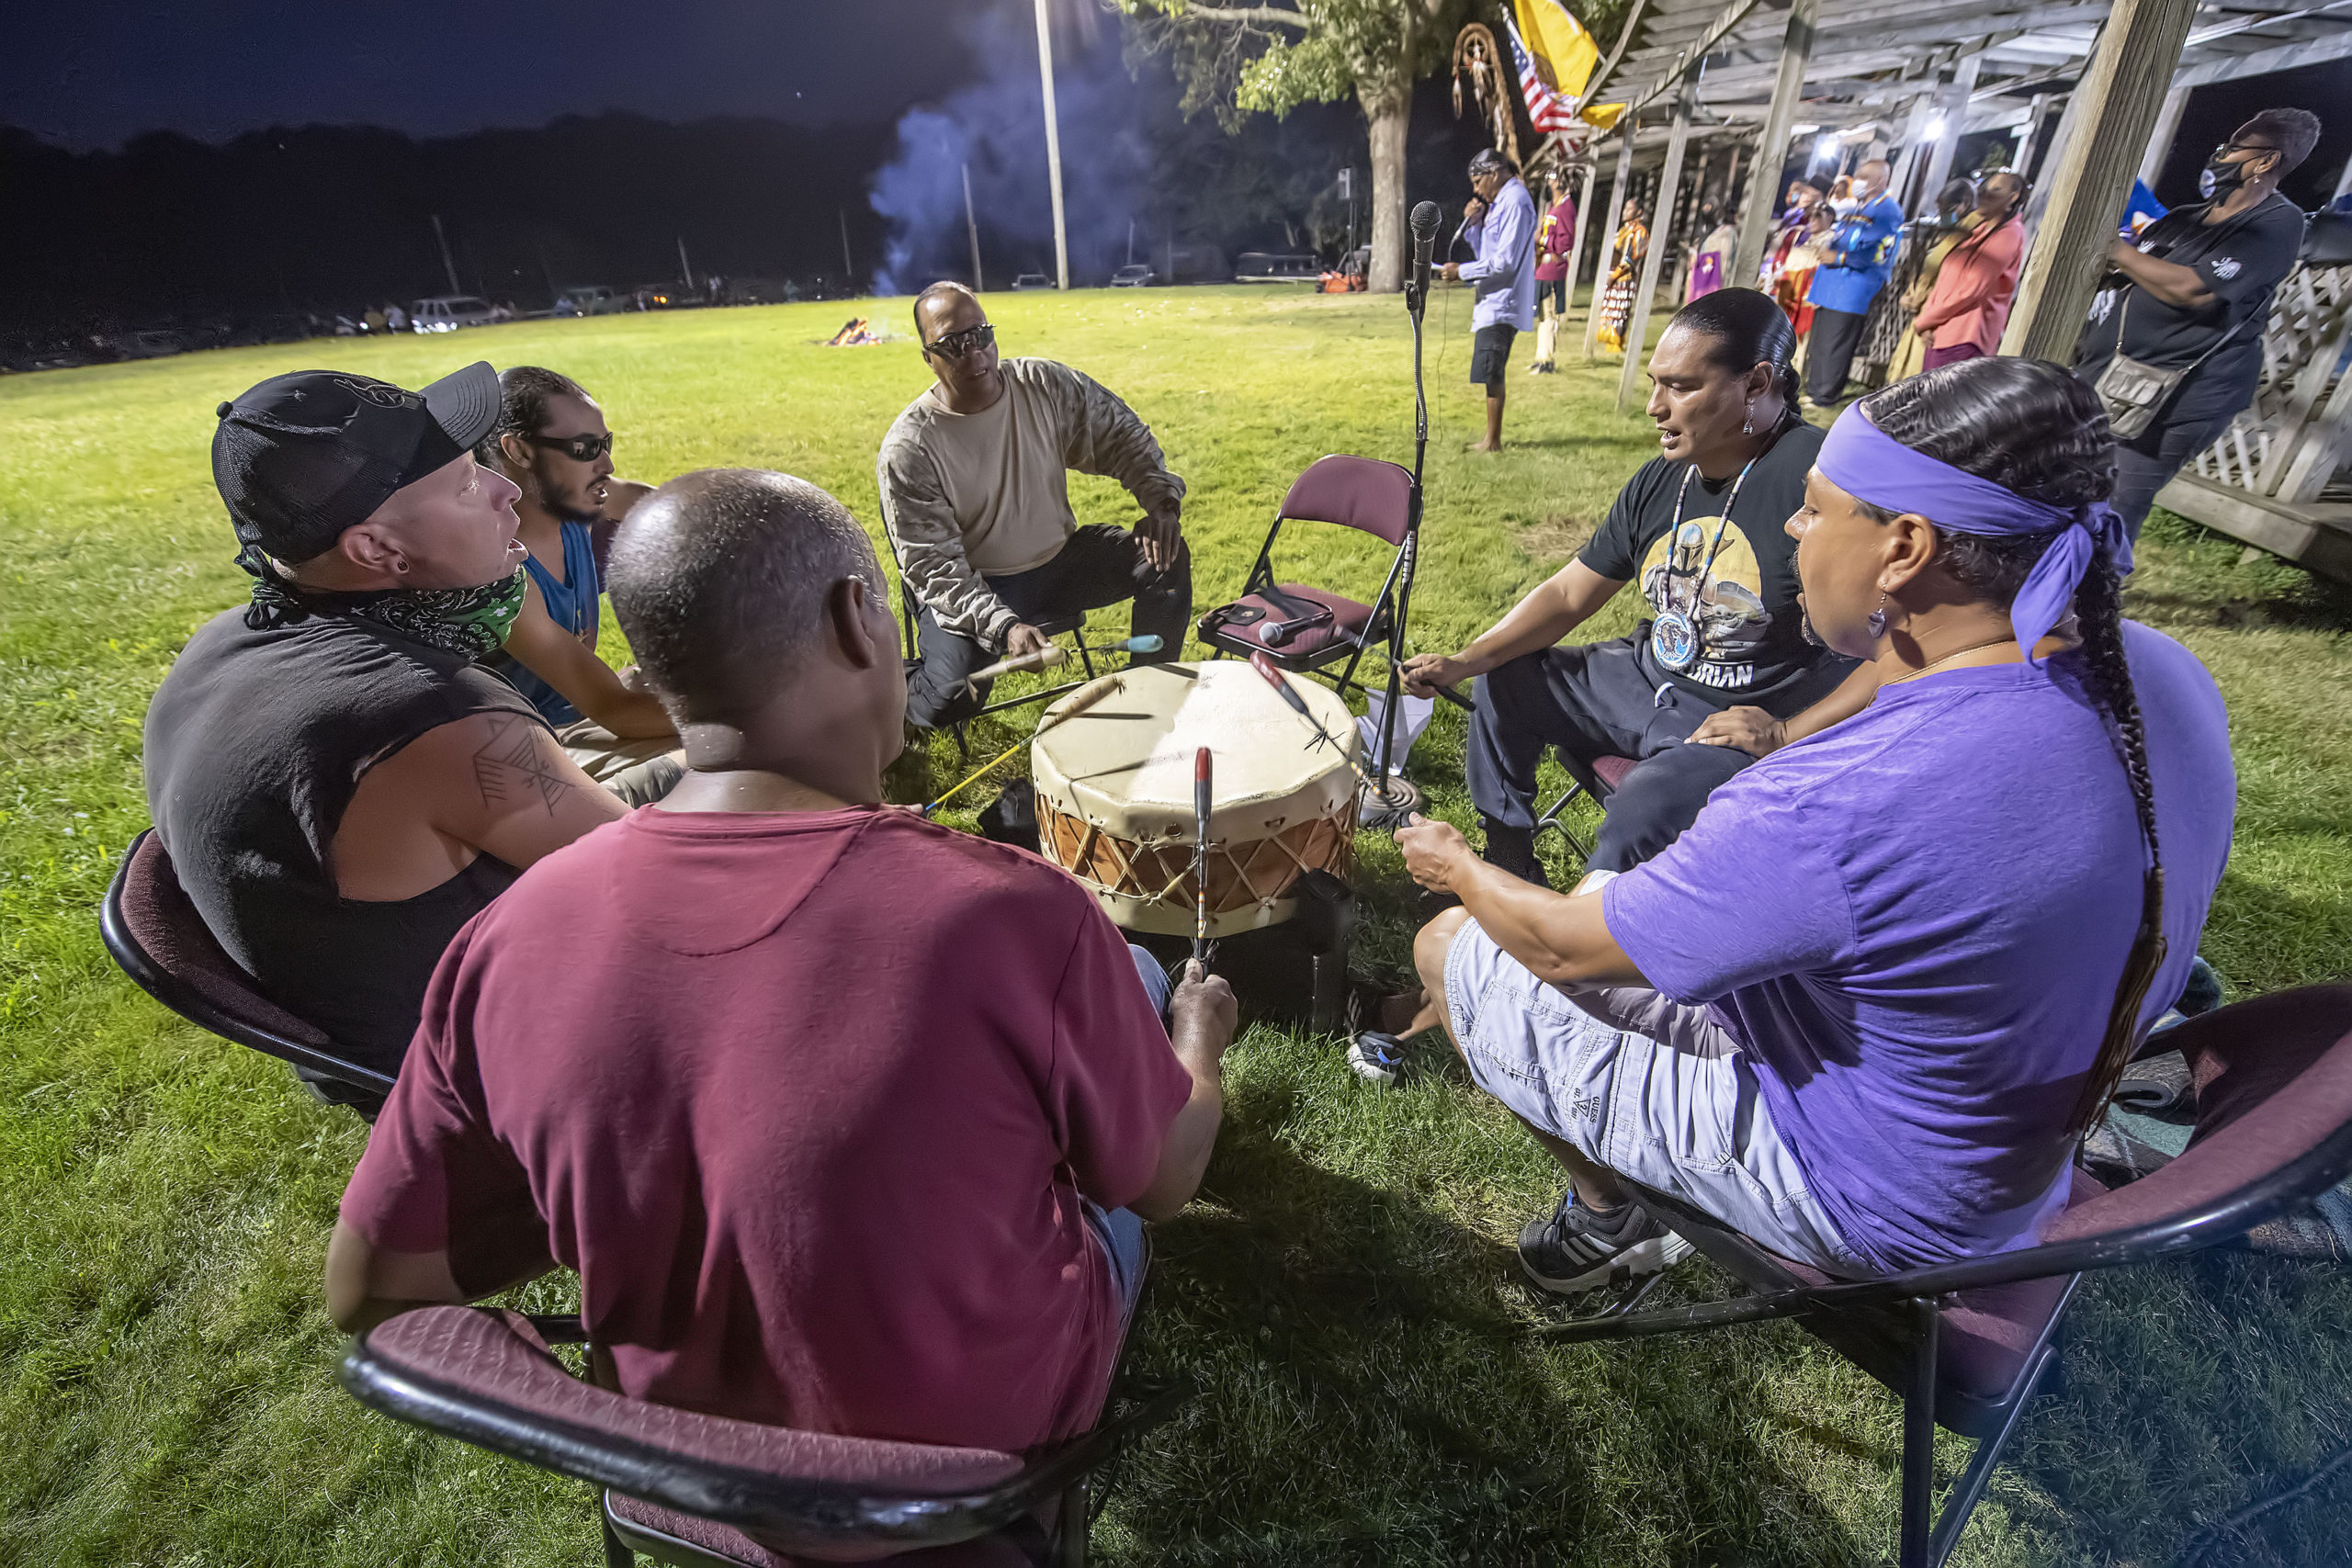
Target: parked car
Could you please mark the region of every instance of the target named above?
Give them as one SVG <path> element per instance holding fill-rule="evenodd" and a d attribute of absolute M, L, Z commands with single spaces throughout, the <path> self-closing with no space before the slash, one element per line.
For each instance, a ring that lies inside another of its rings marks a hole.
<path fill-rule="evenodd" d="M 551 314 L 558 316 L 591 316 L 615 312 L 624 309 L 624 302 L 611 288 L 604 286 L 573 286 L 557 294 Z"/>
<path fill-rule="evenodd" d="M 1013 290 L 1041 289 L 1053 288 L 1054 283 L 1045 274 L 1033 272 L 1018 274 L 1011 284 Z"/>
<path fill-rule="evenodd" d="M 94 337 L 94 344 L 113 358 L 134 360 L 175 355 L 187 351 L 190 343 L 179 332 L 163 329 L 146 329 L 104 333 Z"/>
<path fill-rule="evenodd" d="M 1157 275 L 1149 266 L 1140 264 L 1132 264 L 1120 268 L 1112 275 L 1111 286 L 1120 288 L 1139 288 L 1151 286 L 1157 282 Z"/>
<path fill-rule="evenodd" d="M 1319 260 L 1312 254 L 1250 252 L 1238 256 L 1235 281 L 1242 283 L 1268 283 L 1318 282 L 1322 269 Z"/>
<path fill-rule="evenodd" d="M 412 331 L 421 333 L 451 332 L 459 328 L 487 324 L 492 318 L 492 309 L 487 300 L 472 296 L 444 296 L 414 300 L 409 312 Z"/>

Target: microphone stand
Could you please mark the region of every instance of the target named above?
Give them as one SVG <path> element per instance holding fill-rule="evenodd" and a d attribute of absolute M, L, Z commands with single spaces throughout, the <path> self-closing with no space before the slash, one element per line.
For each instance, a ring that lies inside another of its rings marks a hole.
<path fill-rule="evenodd" d="M 1412 328 L 1416 430 L 1411 499 L 1389 649 L 1390 672 L 1375 756 L 1374 797 L 1383 812 L 1393 812 L 1413 800 L 1411 787 L 1392 790 L 1391 758 L 1401 698 L 1401 663 L 1404 657 L 1403 638 L 1418 552 L 1418 539 L 1422 508 L 1421 491 L 1429 426 L 1424 375 L 1424 315 L 1430 282 L 1430 250 L 1438 222 L 1430 221 L 1428 234 L 1414 234 L 1413 256 L 1406 288 L 1406 301 Z"/>

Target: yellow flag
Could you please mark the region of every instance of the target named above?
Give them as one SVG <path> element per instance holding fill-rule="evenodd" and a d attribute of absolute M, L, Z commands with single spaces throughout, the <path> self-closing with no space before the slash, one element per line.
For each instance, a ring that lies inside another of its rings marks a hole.
<path fill-rule="evenodd" d="M 1558 0 L 1515 0 L 1514 7 L 1521 38 L 1532 57 L 1539 75 L 1555 91 L 1573 99 L 1582 93 L 1600 56 L 1596 39 Z"/>
<path fill-rule="evenodd" d="M 1604 132 L 1612 130 L 1627 106 L 1622 103 L 1586 106 L 1578 114 L 1581 119 Z"/>

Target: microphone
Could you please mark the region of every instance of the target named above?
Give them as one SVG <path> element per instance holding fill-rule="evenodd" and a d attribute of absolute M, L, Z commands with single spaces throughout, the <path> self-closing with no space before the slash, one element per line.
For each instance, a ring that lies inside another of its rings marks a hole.
<path fill-rule="evenodd" d="M 1408 308 L 1417 317 L 1422 310 L 1429 286 L 1435 233 L 1442 220 L 1441 209 L 1435 201 L 1424 200 L 1410 209 L 1408 223 L 1412 238 L 1412 258 L 1408 297 Z"/>

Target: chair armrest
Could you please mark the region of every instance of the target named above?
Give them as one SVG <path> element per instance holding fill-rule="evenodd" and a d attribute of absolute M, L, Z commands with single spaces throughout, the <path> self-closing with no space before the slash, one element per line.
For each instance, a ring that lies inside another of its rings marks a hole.
<path fill-rule="evenodd" d="M 1195 1392 L 1188 1385 L 1177 1384 L 1141 1394 L 1133 1407 L 1115 1417 L 1103 1420 L 1091 1431 L 1056 1446 L 1034 1451 L 1021 1479 L 1024 1487 L 1042 1496 L 1051 1495 L 1105 1461 L 1123 1443 L 1166 1422 Z"/>

